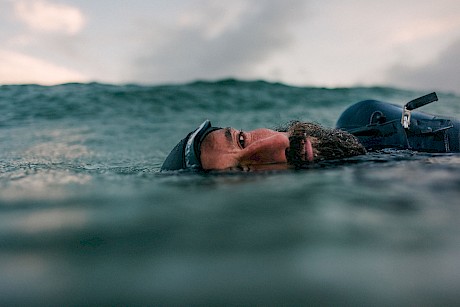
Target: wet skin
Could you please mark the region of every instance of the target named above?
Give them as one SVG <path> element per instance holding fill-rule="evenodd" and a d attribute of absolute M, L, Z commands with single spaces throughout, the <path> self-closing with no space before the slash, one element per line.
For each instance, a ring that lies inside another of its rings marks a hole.
<path fill-rule="evenodd" d="M 220 130 L 214 131 L 207 135 L 201 145 L 201 161 L 203 169 L 208 170 L 223 170 L 230 169 L 247 170 L 286 169 L 291 166 L 287 163 L 286 152 L 290 147 L 289 137 L 289 133 L 285 132 L 279 132 L 268 129 L 258 129 L 247 132 L 236 130 L 232 128 L 225 128 Z M 313 161 L 313 151 L 312 142 L 309 137 L 304 137 L 302 153 L 304 161 Z"/>

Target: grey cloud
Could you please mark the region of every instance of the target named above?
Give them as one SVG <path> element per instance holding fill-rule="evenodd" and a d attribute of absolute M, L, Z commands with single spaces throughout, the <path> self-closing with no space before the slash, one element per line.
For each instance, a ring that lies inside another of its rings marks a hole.
<path fill-rule="evenodd" d="M 393 67 L 387 71 L 387 82 L 400 87 L 406 87 L 418 89 L 435 90 L 450 91 L 460 93 L 460 39 L 458 39 L 439 55 L 433 62 L 423 66 L 417 67 L 409 67 L 401 64 Z"/>
<path fill-rule="evenodd" d="M 205 28 L 182 28 L 165 30 L 160 33 L 163 37 L 163 43 L 159 45 L 153 40 L 148 47 L 151 51 L 145 55 L 136 59 L 133 79 L 148 82 L 163 82 L 173 80 L 184 81 L 188 80 L 237 76 L 250 76 L 254 67 L 269 56 L 286 47 L 292 42 L 288 28 L 296 21 L 304 17 L 304 0 L 289 0 L 285 1 L 271 0 L 249 2 L 252 6 L 248 6 L 248 10 L 239 16 L 238 25 L 228 28 L 214 37 L 207 37 Z"/>

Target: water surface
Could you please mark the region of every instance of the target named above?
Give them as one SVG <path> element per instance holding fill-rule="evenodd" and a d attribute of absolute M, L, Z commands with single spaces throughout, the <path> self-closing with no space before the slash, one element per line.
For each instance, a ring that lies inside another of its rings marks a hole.
<path fill-rule="evenodd" d="M 248 130 L 260 127 L 275 127 L 293 119 L 313 121 L 332 127 L 343 110 L 354 102 L 366 99 L 377 99 L 402 104 L 426 93 L 388 88 L 350 88 L 332 89 L 291 87 L 281 84 L 224 80 L 216 83 L 198 82 L 183 85 L 155 86 L 84 84 L 70 84 L 48 87 L 29 85 L 0 87 L 0 304 L 72 305 L 101 304 L 238 304 L 405 305 L 457 305 L 460 301 L 460 154 L 431 154 L 389 150 L 350 159 L 342 163 L 297 171 L 195 174 L 185 173 L 160 173 L 158 169 L 172 147 L 206 118 L 216 125 Z M 447 93 L 438 93 L 440 101 L 423 108 L 427 112 L 460 117 L 460 97 Z"/>

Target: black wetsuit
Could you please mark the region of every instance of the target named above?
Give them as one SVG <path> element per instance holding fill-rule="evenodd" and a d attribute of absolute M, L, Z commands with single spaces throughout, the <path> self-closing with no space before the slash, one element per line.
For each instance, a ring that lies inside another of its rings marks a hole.
<path fill-rule="evenodd" d="M 388 103 L 374 100 L 366 100 L 353 105 L 343 112 L 336 124 L 337 128 L 347 131 L 355 135 L 368 150 L 376 150 L 387 148 L 407 149 L 425 152 L 460 152 L 460 121 L 456 119 L 440 116 L 436 116 L 417 111 L 410 112 L 410 123 L 408 127 L 404 128 L 401 122 L 403 111 L 402 107 Z"/>

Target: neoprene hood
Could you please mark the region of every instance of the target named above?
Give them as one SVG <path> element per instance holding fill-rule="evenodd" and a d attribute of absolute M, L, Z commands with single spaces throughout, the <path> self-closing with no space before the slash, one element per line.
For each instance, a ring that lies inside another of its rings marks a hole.
<path fill-rule="evenodd" d="M 162 171 L 169 171 L 185 169 L 196 170 L 202 170 L 202 166 L 200 158 L 201 153 L 200 148 L 201 144 L 204 139 L 210 132 L 221 129 L 220 127 L 213 127 L 210 121 L 206 120 L 195 130 L 191 132 L 174 147 L 164 162 L 161 168 Z"/>

